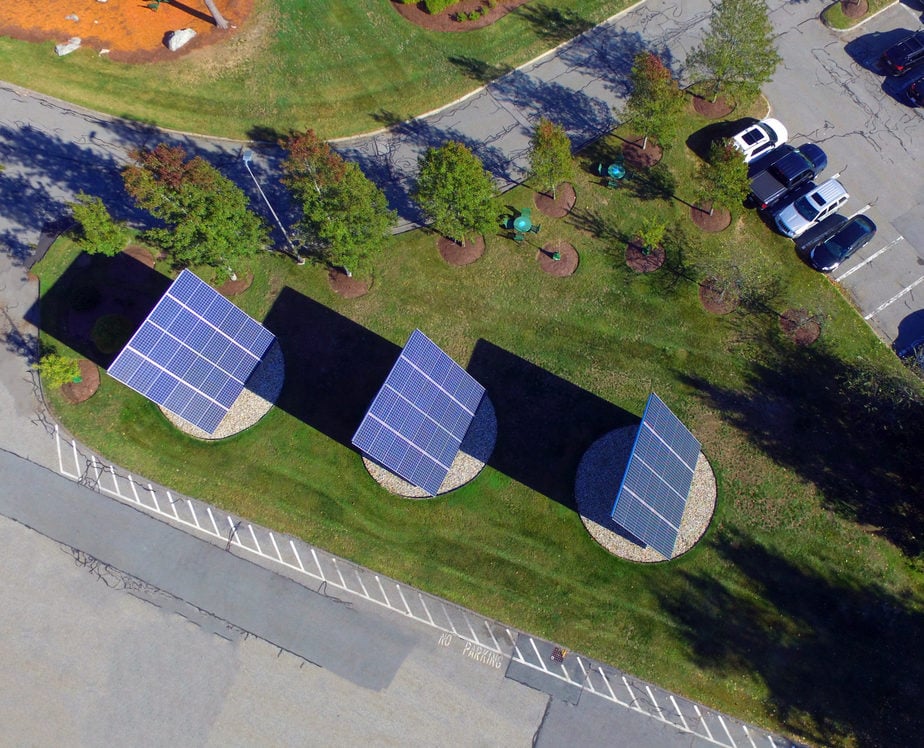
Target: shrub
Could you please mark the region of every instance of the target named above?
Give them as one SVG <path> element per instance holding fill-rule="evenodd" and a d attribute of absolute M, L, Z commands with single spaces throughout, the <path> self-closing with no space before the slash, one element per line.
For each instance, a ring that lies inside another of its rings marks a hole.
<path fill-rule="evenodd" d="M 49 353 L 42 356 L 38 363 L 36 368 L 45 384 L 51 387 L 60 387 L 67 383 L 80 381 L 80 373 L 79 362 L 75 359 L 63 356 L 56 353 Z"/>
<path fill-rule="evenodd" d="M 74 218 L 80 225 L 75 240 L 80 249 L 91 254 L 102 254 L 108 256 L 114 256 L 122 250 L 126 241 L 126 237 L 123 225 L 113 220 L 103 202 L 100 198 L 79 191 L 75 201 L 70 205 Z"/>
<path fill-rule="evenodd" d="M 427 12 L 431 14 L 437 14 L 457 4 L 460 0 L 425 0 L 424 4 Z"/>

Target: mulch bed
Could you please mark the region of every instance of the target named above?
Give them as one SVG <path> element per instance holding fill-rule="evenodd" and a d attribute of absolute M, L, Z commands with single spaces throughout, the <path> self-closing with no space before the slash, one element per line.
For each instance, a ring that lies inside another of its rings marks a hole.
<path fill-rule="evenodd" d="M 646 169 L 660 162 L 663 156 L 663 149 L 653 139 L 649 138 L 646 146 L 643 150 L 642 146 L 645 141 L 644 136 L 633 140 L 624 140 L 622 146 L 622 151 L 626 168 L 634 169 Z"/>
<path fill-rule="evenodd" d="M 464 32 L 489 26 L 519 6 L 525 4 L 529 0 L 498 0 L 491 9 L 484 0 L 462 0 L 438 14 L 427 14 L 422 1 L 416 4 L 406 4 L 392 0 L 391 6 L 405 19 L 427 30 L 442 32 Z M 473 12 L 485 7 L 485 12 L 475 21 L 455 21 L 456 14 Z"/>
<path fill-rule="evenodd" d="M 690 207 L 690 215 L 691 219 L 697 227 L 706 232 L 715 233 L 722 231 L 730 225 L 731 221 L 731 216 L 730 211 L 724 208 L 716 208 L 710 216 L 709 212 L 711 205 L 698 203 Z"/>
<path fill-rule="evenodd" d="M 226 30 L 218 29 L 203 3 L 169 2 L 163 0 L 155 12 L 142 0 L 137 2 L 85 0 L 44 0 L 40 3 L 5 3 L 0 21 L 0 35 L 32 42 L 64 42 L 74 36 L 82 38 L 82 47 L 98 51 L 106 49 L 110 58 L 121 62 L 144 63 L 170 60 L 212 44 L 229 40 L 245 22 L 252 10 L 254 0 L 224 0 L 217 4 L 221 13 L 232 27 Z M 165 33 L 184 28 L 192 28 L 198 35 L 178 52 L 170 52 L 164 44 Z M 70 14 L 78 17 L 77 21 L 66 19 Z"/>
<path fill-rule="evenodd" d="M 724 96 L 718 96 L 715 101 L 693 94 L 693 107 L 697 114 L 708 119 L 720 119 L 725 117 L 735 110 L 735 105 Z"/>
<path fill-rule="evenodd" d="M 625 255 L 625 260 L 628 267 L 634 271 L 640 273 L 647 273 L 652 272 L 660 268 L 664 263 L 666 259 L 666 252 L 662 246 L 658 246 L 654 248 L 646 255 L 644 251 L 644 247 L 639 239 L 636 238 L 628 243 Z"/>
<path fill-rule="evenodd" d="M 485 241 L 483 235 L 462 245 L 444 236 L 438 236 L 437 241 L 437 248 L 442 258 L 449 264 L 453 266 L 463 266 L 473 263 L 481 257 L 485 250 Z"/>
<path fill-rule="evenodd" d="M 576 194 L 573 185 L 567 182 L 557 186 L 555 199 L 550 195 L 543 193 L 536 193 L 534 197 L 534 203 L 537 209 L 546 216 L 554 218 L 562 218 L 569 214 L 573 208 L 576 202 Z"/>
<path fill-rule="evenodd" d="M 537 252 L 537 259 L 542 270 L 548 274 L 558 277 L 564 277 L 572 275 L 577 269 L 579 262 L 579 256 L 575 248 L 570 243 L 560 240 L 547 244 Z M 553 257 L 555 252 L 559 253 L 560 259 L 556 261 Z"/>
<path fill-rule="evenodd" d="M 723 299 L 720 292 L 713 288 L 707 280 L 699 286 L 699 298 L 704 309 L 711 314 L 720 315 L 725 315 L 735 310 L 739 304 L 738 299 L 727 296 Z"/>
<path fill-rule="evenodd" d="M 780 328 L 796 346 L 807 346 L 813 344 L 821 335 L 821 326 L 816 320 L 810 319 L 807 309 L 790 309 L 779 316 Z"/>
<path fill-rule="evenodd" d="M 841 3 L 841 10 L 847 18 L 856 19 L 865 16 L 869 10 L 869 6 L 867 0 L 859 0 L 859 2 L 849 2 L 842 0 Z"/>
<path fill-rule="evenodd" d="M 328 280 L 330 288 L 341 297 L 348 299 L 358 298 L 368 293 L 372 285 L 371 279 L 361 279 L 349 276 L 341 268 L 331 268 L 328 273 Z"/>
<path fill-rule="evenodd" d="M 234 281 L 229 280 L 216 289 L 225 297 L 230 298 L 240 294 L 247 290 L 251 285 L 253 281 L 253 273 L 248 273 L 243 277 L 239 277 Z"/>
<path fill-rule="evenodd" d="M 100 376 L 98 367 L 92 362 L 86 359 L 79 359 L 81 382 L 71 382 L 64 384 L 61 388 L 62 395 L 70 404 L 77 404 L 85 401 L 98 391 L 100 383 Z"/>

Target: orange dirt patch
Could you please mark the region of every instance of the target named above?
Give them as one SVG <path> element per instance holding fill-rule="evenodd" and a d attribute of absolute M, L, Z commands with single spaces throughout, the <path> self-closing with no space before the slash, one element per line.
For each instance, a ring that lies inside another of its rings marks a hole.
<path fill-rule="evenodd" d="M 148 7 L 148 0 L 44 0 L 40 2 L 5 3 L 0 23 L 0 35 L 35 42 L 53 41 L 60 44 L 72 37 L 81 37 L 83 47 L 98 50 L 108 49 L 112 59 L 127 62 L 149 62 L 172 59 L 191 50 L 228 39 L 241 26 L 252 10 L 254 0 L 217 0 L 216 6 L 232 27 L 226 30 L 217 29 L 204 3 L 199 0 L 161 2 L 156 11 Z M 178 52 L 170 52 L 164 44 L 166 33 L 185 28 L 192 28 L 198 35 Z M 69 20 L 67 16 L 76 16 L 78 20 Z"/>

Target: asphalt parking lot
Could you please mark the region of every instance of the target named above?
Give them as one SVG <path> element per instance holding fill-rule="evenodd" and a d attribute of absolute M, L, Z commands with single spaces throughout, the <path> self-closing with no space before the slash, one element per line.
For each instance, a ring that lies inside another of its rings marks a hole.
<path fill-rule="evenodd" d="M 921 26 L 921 7 L 913 2 L 898 3 L 853 30 L 840 33 L 827 28 L 817 19 L 824 3 L 777 3 L 772 6 L 771 18 L 780 33 L 778 45 L 783 61 L 773 82 L 765 88 L 775 116 L 788 125 L 791 143 L 817 142 L 829 155 L 829 166 L 821 179 L 837 172 L 852 197 L 841 212 L 848 216 L 865 209 L 879 229 L 873 241 L 830 274 L 852 299 L 863 317 L 883 339 L 898 349 L 924 335 L 924 213 L 920 197 L 924 192 L 924 173 L 916 153 L 924 135 L 924 111 L 909 107 L 902 92 L 913 76 L 897 84 L 878 72 L 877 60 L 884 49 Z"/>

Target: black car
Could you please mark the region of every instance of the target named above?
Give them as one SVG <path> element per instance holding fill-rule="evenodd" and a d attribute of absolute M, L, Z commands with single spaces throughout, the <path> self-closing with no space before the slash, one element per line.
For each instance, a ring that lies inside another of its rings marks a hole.
<path fill-rule="evenodd" d="M 808 262 L 813 268 L 822 272 L 828 272 L 834 270 L 844 261 L 869 242 L 875 234 L 876 226 L 866 215 L 859 215 L 849 220 L 835 233 L 824 241 L 816 245 L 808 254 Z"/>
<path fill-rule="evenodd" d="M 796 249 L 799 254 L 805 255 L 815 246 L 828 238 L 836 232 L 848 219 L 839 213 L 835 213 L 812 227 L 800 236 L 794 240 Z"/>
<path fill-rule="evenodd" d="M 906 90 L 906 92 L 911 103 L 916 106 L 924 106 L 924 73 L 910 84 Z"/>
<path fill-rule="evenodd" d="M 901 76 L 908 72 L 915 64 L 924 60 L 924 31 L 919 31 L 896 43 L 885 51 L 880 60 L 887 75 L 894 76 Z"/>
<path fill-rule="evenodd" d="M 827 156 L 819 146 L 809 143 L 792 150 L 771 163 L 768 168 L 752 176 L 750 202 L 762 211 L 770 208 L 795 188 L 814 178 L 827 167 Z"/>

